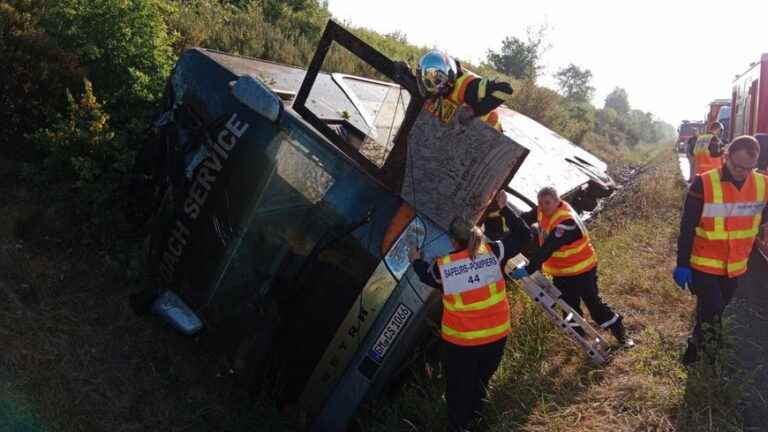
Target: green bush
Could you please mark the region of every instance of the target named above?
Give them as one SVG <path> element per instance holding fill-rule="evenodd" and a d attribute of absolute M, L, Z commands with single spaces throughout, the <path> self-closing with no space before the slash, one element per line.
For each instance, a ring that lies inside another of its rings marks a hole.
<path fill-rule="evenodd" d="M 83 81 L 84 71 L 77 56 L 61 49 L 39 25 L 38 18 L 42 13 L 45 1 L 0 1 L 0 75 L 0 128 L 3 132 L 0 136 L 0 154 L 14 159 L 31 159 L 34 155 L 32 147 L 28 141 L 28 135 L 39 129 L 47 126 L 51 116 L 65 107 L 65 91 Z"/>
<path fill-rule="evenodd" d="M 325 6 L 311 0 L 290 2 L 262 1 L 220 3 L 215 0 L 194 0 L 176 8 L 176 13 L 169 17 L 169 26 L 180 35 L 176 47 L 178 52 L 187 47 L 199 46 L 231 53 L 265 59 L 288 64 L 306 67 L 314 54 L 317 43 L 331 15 Z M 401 33 L 384 35 L 362 28 L 350 28 L 354 33 L 390 57 L 407 61 L 413 66 L 428 48 L 411 45 Z M 372 77 L 377 77 L 375 71 L 345 50 L 335 46 L 329 53 L 324 66 L 325 70 Z"/>
<path fill-rule="evenodd" d="M 76 186 L 86 188 L 96 185 L 108 185 L 102 180 L 111 173 L 123 171 L 130 159 L 130 152 L 116 140 L 114 131 L 109 125 L 109 116 L 94 96 L 91 83 L 85 79 L 83 93 L 79 99 L 75 99 L 70 92 L 67 92 L 67 107 L 64 114 L 57 117 L 50 127 L 38 131 L 32 135 L 32 140 L 44 155 L 43 171 L 39 173 L 43 180 L 61 180 L 74 181 Z"/>
<path fill-rule="evenodd" d="M 172 47 L 176 35 L 168 30 L 163 16 L 173 11 L 161 0 L 60 0 L 50 4 L 43 21 L 46 30 L 63 48 L 76 55 L 88 69 L 88 77 L 94 84 L 96 94 L 103 100 L 112 114 L 122 122 L 132 118 L 144 116 L 154 108 L 153 104 L 162 93 L 165 82 L 174 61 Z"/>
<path fill-rule="evenodd" d="M 169 26 L 180 35 L 176 48 L 178 52 L 187 47 L 200 46 L 240 55 L 257 57 L 295 65 L 305 65 L 309 60 L 314 50 L 312 44 L 298 32 L 284 33 L 281 28 L 268 22 L 263 5 L 259 2 L 253 2 L 240 7 L 230 4 L 223 4 L 214 0 L 195 0 L 177 8 L 176 12 L 169 17 Z"/>
<path fill-rule="evenodd" d="M 565 103 L 564 98 L 552 90 L 542 87 L 537 86 L 532 79 L 528 79 L 521 82 L 508 102 L 508 104 L 512 109 L 528 116 L 542 124 L 568 138 L 567 128 L 568 124 L 568 113 L 564 107 Z"/>

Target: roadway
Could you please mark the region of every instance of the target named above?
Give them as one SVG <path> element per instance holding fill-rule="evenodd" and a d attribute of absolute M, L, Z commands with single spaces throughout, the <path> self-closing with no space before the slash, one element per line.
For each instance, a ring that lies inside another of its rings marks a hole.
<path fill-rule="evenodd" d="M 689 181 L 690 173 L 690 167 L 688 157 L 684 154 L 678 154 L 679 164 L 683 180 L 687 183 Z"/>
<path fill-rule="evenodd" d="M 768 261 L 756 248 L 750 260 L 748 273 L 741 279 L 729 314 L 733 317 L 735 324 L 733 328 L 736 356 L 740 363 L 740 367 L 747 375 L 748 382 L 746 396 L 743 402 L 744 424 L 744 431 L 765 431 L 768 417 Z"/>

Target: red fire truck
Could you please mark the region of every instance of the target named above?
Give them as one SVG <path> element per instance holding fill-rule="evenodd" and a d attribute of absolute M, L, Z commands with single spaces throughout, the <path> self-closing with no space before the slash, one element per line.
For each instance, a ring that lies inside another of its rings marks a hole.
<path fill-rule="evenodd" d="M 676 142 L 676 148 L 678 152 L 685 153 L 685 144 L 689 138 L 695 134 L 699 134 L 704 132 L 704 123 L 697 121 L 693 121 L 683 120 L 681 124 L 678 128 L 678 138 Z"/>
<path fill-rule="evenodd" d="M 747 71 L 737 76 L 733 83 L 731 118 L 730 139 L 737 136 L 746 134 L 753 135 L 757 133 L 768 133 L 768 53 L 764 53 L 758 62 L 752 63 Z"/>
<path fill-rule="evenodd" d="M 721 120 L 720 115 L 721 109 L 724 107 L 729 107 L 732 102 L 728 99 L 716 99 L 709 103 L 705 118 L 707 130 L 715 122 Z"/>
<path fill-rule="evenodd" d="M 768 53 L 764 53 L 759 61 L 751 64 L 749 69 L 735 78 L 733 86 L 732 99 L 730 139 L 744 134 L 755 135 L 761 145 L 761 157 L 758 165 L 758 169 L 765 170 L 768 166 L 768 159 L 766 155 L 768 148 L 768 138 L 766 134 L 768 130 Z M 768 243 L 758 242 L 759 249 L 768 260 Z"/>

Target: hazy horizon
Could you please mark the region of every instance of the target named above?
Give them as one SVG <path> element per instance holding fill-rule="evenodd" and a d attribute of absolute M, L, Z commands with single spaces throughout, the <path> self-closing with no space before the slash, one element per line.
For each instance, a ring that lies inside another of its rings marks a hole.
<path fill-rule="evenodd" d="M 528 6 L 494 0 L 467 7 L 455 7 L 448 1 L 442 9 L 434 3 L 394 0 L 383 2 L 369 2 L 346 0 L 329 0 L 329 9 L 336 18 L 383 33 L 403 32 L 413 44 L 437 48 L 477 64 L 483 60 L 488 49 L 499 50 L 505 36 L 525 37 L 527 27 L 549 26 L 547 40 L 553 47 L 544 54 L 544 71 L 538 82 L 548 87 L 557 88 L 552 75 L 570 62 L 591 70 L 596 91 L 593 103 L 601 108 L 605 97 L 616 85 L 627 90 L 632 108 L 651 112 L 661 119 L 677 126 L 681 120 L 702 120 L 709 102 L 715 99 L 730 99 L 734 76 L 742 73 L 768 49 L 768 25 L 761 22 L 768 14 L 768 2 L 757 4 L 742 0 L 729 2 L 726 7 L 687 0 L 674 2 L 651 1 L 642 4 L 551 1 Z M 732 30 L 735 21 L 740 22 L 738 31 Z"/>

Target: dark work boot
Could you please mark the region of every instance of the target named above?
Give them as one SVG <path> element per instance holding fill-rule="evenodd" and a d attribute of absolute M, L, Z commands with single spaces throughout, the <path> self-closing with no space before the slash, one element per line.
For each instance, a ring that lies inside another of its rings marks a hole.
<path fill-rule="evenodd" d="M 686 350 L 681 358 L 681 362 L 684 366 L 688 367 L 695 363 L 698 359 L 698 347 L 693 341 L 689 339 Z"/>
<path fill-rule="evenodd" d="M 632 348 L 635 346 L 635 342 L 630 338 L 626 335 L 626 330 L 623 324 L 623 317 L 619 316 L 616 322 L 609 327 L 612 334 L 618 342 L 626 348 Z"/>

